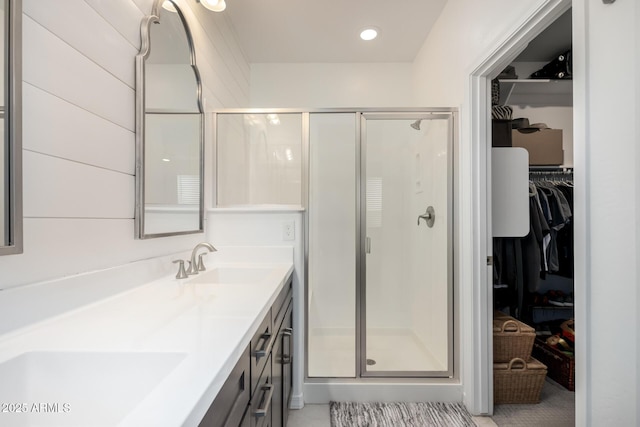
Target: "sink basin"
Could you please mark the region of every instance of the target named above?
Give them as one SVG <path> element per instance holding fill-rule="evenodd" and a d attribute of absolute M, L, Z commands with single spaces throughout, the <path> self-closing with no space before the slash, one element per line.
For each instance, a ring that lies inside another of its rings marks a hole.
<path fill-rule="evenodd" d="M 17 407 L 10 413 L 0 414 L 3 425 L 22 426 L 41 425 L 92 426 L 117 424 L 147 396 L 155 386 L 175 368 L 186 355 L 182 353 L 126 352 L 27 352 L 0 364 L 0 402 L 21 404 L 22 413 L 16 413 Z"/>
<path fill-rule="evenodd" d="M 268 279 L 270 274 L 274 272 L 274 268 L 264 267 L 220 267 L 201 273 L 188 282 L 192 284 L 246 284 L 259 283 Z"/>

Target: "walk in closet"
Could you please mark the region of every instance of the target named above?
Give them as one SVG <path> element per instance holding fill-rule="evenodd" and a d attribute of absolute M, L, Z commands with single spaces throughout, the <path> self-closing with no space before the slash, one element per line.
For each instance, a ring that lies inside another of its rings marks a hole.
<path fill-rule="evenodd" d="M 517 405 L 499 405 L 503 403 L 536 403 L 541 413 L 553 410 L 545 404 L 554 398 L 554 390 L 570 400 L 571 406 L 564 409 L 559 419 L 573 420 L 573 401 L 574 379 L 573 346 L 574 288 L 579 285 L 574 282 L 573 236 L 573 101 L 571 71 L 571 9 L 545 29 L 492 83 L 492 93 L 493 245 L 494 360 L 494 364 L 495 412 L 498 417 L 502 413 L 517 414 Z M 518 392 L 503 393 L 502 369 L 519 369 L 532 373 L 537 366 L 536 358 L 546 369 L 547 381 L 538 385 L 538 394 L 518 400 Z M 502 191 L 513 191 L 518 186 L 517 194 L 506 196 L 507 203 L 503 205 L 495 202 L 506 195 Z M 521 210 L 509 209 L 509 203 L 520 204 Z M 519 355 L 517 364 L 512 362 L 511 355 Z"/>

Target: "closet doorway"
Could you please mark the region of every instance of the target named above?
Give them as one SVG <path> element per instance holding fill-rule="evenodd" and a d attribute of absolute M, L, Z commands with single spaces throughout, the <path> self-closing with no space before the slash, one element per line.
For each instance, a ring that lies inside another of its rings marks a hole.
<path fill-rule="evenodd" d="M 529 163 L 524 165 L 525 170 L 512 172 L 528 175 L 528 182 L 519 191 L 527 191 L 525 211 L 518 220 L 525 223 L 524 232 L 503 232 L 500 227 L 515 210 L 499 203 L 498 182 L 492 182 L 493 250 L 493 272 L 490 284 L 494 311 L 494 419 L 498 425 L 504 420 L 535 423 L 551 417 L 561 425 L 575 425 L 574 310 L 573 149 L 573 109 L 571 8 L 538 35 L 492 83 L 492 156 L 491 167 L 494 180 L 508 177 L 500 158 L 505 151 L 526 149 Z M 546 380 L 530 392 L 514 398 L 503 393 L 506 375 L 516 375 L 509 370 L 515 366 L 504 359 L 504 346 L 511 342 L 515 348 L 524 337 L 530 337 L 533 342 L 531 352 L 521 356 L 531 369 L 537 368 L 535 358 L 546 367 Z M 506 315 L 511 316 L 516 322 L 504 321 Z"/>

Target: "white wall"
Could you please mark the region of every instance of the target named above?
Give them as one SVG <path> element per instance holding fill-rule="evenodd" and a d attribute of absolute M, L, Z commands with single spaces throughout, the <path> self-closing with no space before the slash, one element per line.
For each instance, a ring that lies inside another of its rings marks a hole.
<path fill-rule="evenodd" d="M 134 195 L 135 127 L 134 98 L 135 90 L 134 59 L 140 47 L 140 21 L 151 10 L 152 0 L 71 0 L 63 2 L 23 0 L 23 102 L 24 254 L 0 257 L 0 288 L 7 288 L 133 262 L 137 260 L 183 251 L 204 239 L 204 235 L 134 241 Z M 178 1 L 190 24 L 197 48 L 196 57 L 204 82 L 204 93 L 208 108 L 249 105 L 249 67 L 224 16 L 208 12 L 194 2 Z"/>
<path fill-rule="evenodd" d="M 262 63 L 260 64 L 251 64 L 251 107 L 329 108 L 340 107 L 405 107 L 412 106 L 411 85 L 411 63 L 338 63 L 270 64 Z"/>
<path fill-rule="evenodd" d="M 574 53 L 578 60 L 574 85 L 585 89 L 587 95 L 575 99 L 575 117 L 576 215 L 576 294 L 580 297 L 576 304 L 577 334 L 583 339 L 576 355 L 578 412 L 577 425 L 639 425 L 640 419 L 638 403 L 640 399 L 640 329 L 639 254 L 638 223 L 640 219 L 639 164 L 640 159 L 638 118 L 640 114 L 640 5 L 636 2 L 618 1 L 608 6 L 597 0 L 573 3 Z M 627 78 L 611 77 L 611 61 L 617 61 L 616 68 L 624 69 Z"/>
<path fill-rule="evenodd" d="M 414 103 L 427 106 L 462 106 L 468 86 L 469 74 L 482 58 L 488 56 L 488 50 L 504 39 L 505 35 L 522 23 L 523 17 L 543 4 L 545 0 L 534 0 L 523 2 L 515 2 L 507 0 L 490 0 L 479 2 L 468 0 L 448 0 L 442 13 L 414 61 L 412 74 Z"/>
<path fill-rule="evenodd" d="M 457 351 L 461 359 L 461 378 L 464 388 L 464 400 L 474 414 L 491 411 L 482 397 L 488 398 L 491 389 L 482 385 L 491 381 L 488 375 L 489 363 L 474 353 L 474 349 L 483 346 L 481 331 L 477 330 L 483 322 L 478 313 L 477 300 L 486 306 L 490 302 L 477 294 L 483 275 L 489 275 L 486 265 L 486 258 L 482 260 L 483 243 L 477 241 L 478 231 L 484 226 L 474 212 L 487 201 L 477 199 L 481 183 L 471 172 L 479 165 L 479 147 L 471 145 L 470 124 L 470 75 L 480 64 L 487 57 L 524 23 L 525 17 L 530 15 L 543 4 L 544 0 L 521 2 L 505 0 L 491 0 L 480 2 L 469 0 L 449 0 L 415 60 L 413 66 L 414 103 L 429 106 L 450 106 L 460 108 L 459 139 L 455 148 L 454 167 L 458 191 L 454 204 L 456 213 L 457 231 L 453 245 L 457 248 L 455 276 L 460 288 L 460 298 Z"/>
<path fill-rule="evenodd" d="M 488 54 L 489 49 L 504 38 L 508 32 L 522 22 L 524 16 L 541 5 L 544 0 L 535 0 L 523 2 L 515 2 L 507 0 L 489 0 L 481 2 L 466 0 L 448 0 L 446 6 L 413 63 L 413 85 L 414 103 L 429 106 L 461 106 L 466 95 L 469 74 L 477 63 Z"/>
<path fill-rule="evenodd" d="M 573 3 L 574 61 L 574 163 L 576 170 L 576 315 L 578 336 L 576 359 L 576 425 L 639 425 L 638 401 L 640 392 L 638 355 L 640 342 L 639 320 L 640 296 L 638 291 L 639 239 L 638 229 L 640 194 L 638 186 L 639 154 L 637 143 L 640 138 L 638 125 L 640 90 L 638 47 L 640 43 L 640 6 L 635 2 L 618 1 L 608 6 L 599 0 Z M 459 105 L 463 114 L 460 147 L 460 170 L 472 170 L 474 147 L 469 147 L 468 108 L 469 75 L 484 57 L 489 57 L 501 44 L 503 35 L 517 32 L 523 16 L 529 15 L 544 2 L 450 0 L 416 60 L 415 79 L 421 105 Z M 476 225 L 470 214 L 476 189 L 464 171 L 461 176 L 461 197 L 459 201 L 462 235 L 471 236 Z M 463 312 L 475 297 L 468 287 L 473 281 L 470 275 L 478 271 L 469 260 L 468 252 L 473 250 L 474 240 L 462 238 L 458 243 L 464 248 L 460 274 L 463 287 Z M 626 70 L 627 79 L 612 77 L 611 64 L 618 60 L 616 68 Z M 466 362 L 465 383 L 478 365 Z M 475 338 L 465 335 L 464 344 L 472 343 Z M 479 391 L 470 387 L 465 387 L 466 393 Z M 463 321 L 463 328 L 468 328 L 469 319 Z"/>

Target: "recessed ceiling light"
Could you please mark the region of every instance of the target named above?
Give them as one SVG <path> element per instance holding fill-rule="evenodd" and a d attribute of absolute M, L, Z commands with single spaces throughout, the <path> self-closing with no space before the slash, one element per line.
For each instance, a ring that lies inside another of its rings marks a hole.
<path fill-rule="evenodd" d="M 378 30 L 373 27 L 369 27 L 364 29 L 360 32 L 360 37 L 362 40 L 369 41 L 375 39 L 378 35 Z"/>

